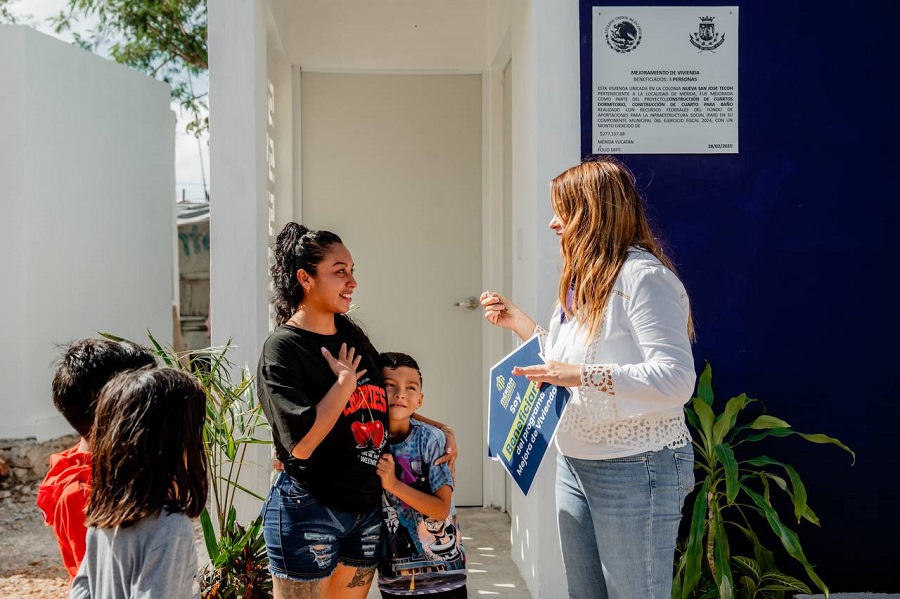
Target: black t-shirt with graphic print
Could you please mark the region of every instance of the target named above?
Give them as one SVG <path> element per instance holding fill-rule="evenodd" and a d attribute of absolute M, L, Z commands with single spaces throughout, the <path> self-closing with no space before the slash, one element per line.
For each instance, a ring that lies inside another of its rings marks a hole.
<path fill-rule="evenodd" d="M 316 416 L 315 408 L 337 380 L 321 351 L 324 346 L 336 358 L 342 343 L 352 344 L 347 334 L 323 335 L 282 324 L 265 341 L 257 368 L 257 388 L 259 400 L 272 430 L 276 457 L 283 462 L 286 471 L 317 500 L 332 509 L 361 513 L 380 505 L 381 485 L 376 470 L 377 462 L 386 444 L 388 429 L 387 401 L 376 353 L 372 347 L 365 353 L 358 369 L 367 371 L 359 381 L 346 407 L 331 430 L 307 459 L 301 460 L 291 456 L 291 449 L 311 428 Z"/>

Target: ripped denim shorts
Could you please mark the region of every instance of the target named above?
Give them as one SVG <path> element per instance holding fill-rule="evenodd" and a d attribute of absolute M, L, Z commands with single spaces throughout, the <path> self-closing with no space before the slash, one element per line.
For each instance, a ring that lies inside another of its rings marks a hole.
<path fill-rule="evenodd" d="M 264 534 L 269 560 L 269 571 L 276 577 L 304 581 L 320 580 L 328 577 L 339 563 L 353 568 L 376 566 L 381 519 L 380 505 L 362 514 L 331 509 L 314 499 L 304 488 L 285 472 L 280 472 L 262 509 Z"/>

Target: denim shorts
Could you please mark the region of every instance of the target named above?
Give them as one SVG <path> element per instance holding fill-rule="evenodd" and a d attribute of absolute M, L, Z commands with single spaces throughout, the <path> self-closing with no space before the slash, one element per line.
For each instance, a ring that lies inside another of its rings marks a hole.
<path fill-rule="evenodd" d="M 331 509 L 317 501 L 304 488 L 285 472 L 280 472 L 262 509 L 264 534 L 269 560 L 269 569 L 273 576 L 302 581 L 312 581 L 327 578 L 339 564 L 354 567 L 372 567 L 376 565 L 381 520 L 380 505 L 362 514 Z"/>

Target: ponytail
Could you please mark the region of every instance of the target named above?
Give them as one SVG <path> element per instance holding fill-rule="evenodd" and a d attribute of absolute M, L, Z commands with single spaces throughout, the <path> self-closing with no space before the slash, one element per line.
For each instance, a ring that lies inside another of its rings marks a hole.
<path fill-rule="evenodd" d="M 297 271 L 302 269 L 312 276 L 316 275 L 317 267 L 330 247 L 336 243 L 342 243 L 341 238 L 332 232 L 321 230 L 313 230 L 295 222 L 288 222 L 279 233 L 273 245 L 274 261 L 270 269 L 274 293 L 271 301 L 276 309 L 276 325 L 284 324 L 293 314 L 304 296 L 304 291 L 297 278 Z"/>

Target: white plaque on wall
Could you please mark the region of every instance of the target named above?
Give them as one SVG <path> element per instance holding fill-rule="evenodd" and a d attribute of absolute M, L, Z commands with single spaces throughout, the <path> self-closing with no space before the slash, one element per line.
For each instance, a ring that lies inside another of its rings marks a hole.
<path fill-rule="evenodd" d="M 701 154 L 738 152 L 738 6 L 676 7 L 630 7 L 594 6 L 592 12 L 592 153 L 613 154 Z"/>

